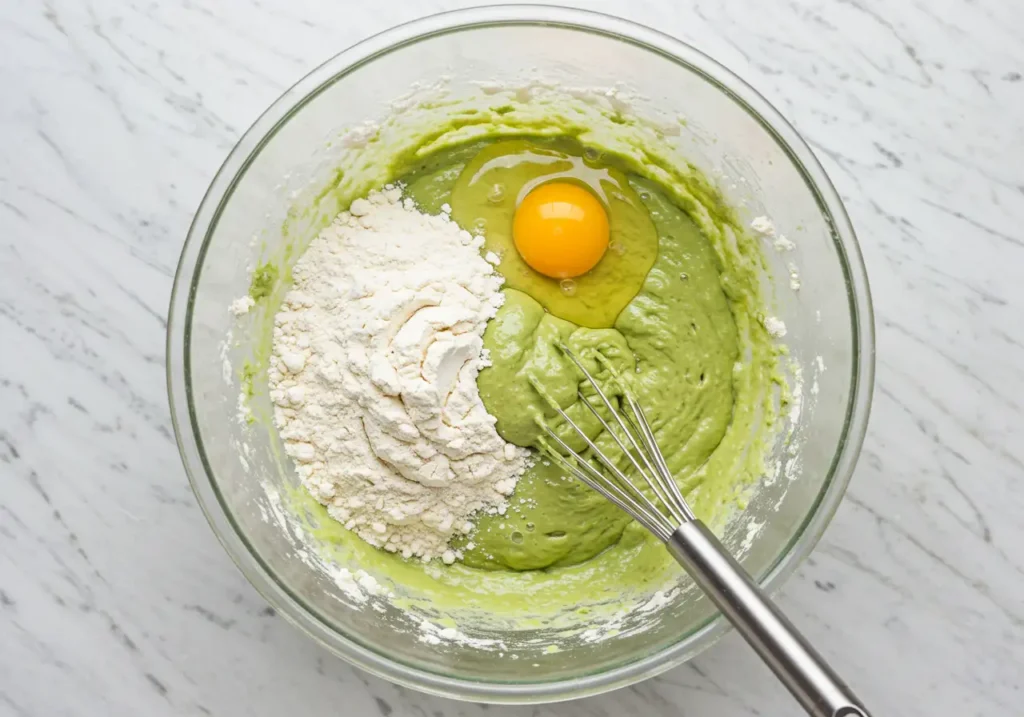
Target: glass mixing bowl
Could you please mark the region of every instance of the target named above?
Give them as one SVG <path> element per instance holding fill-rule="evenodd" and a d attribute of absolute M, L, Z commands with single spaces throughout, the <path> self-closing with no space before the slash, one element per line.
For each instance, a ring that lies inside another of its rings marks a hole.
<path fill-rule="evenodd" d="M 865 433 L 873 381 L 873 325 L 868 286 L 854 232 L 837 194 L 807 146 L 768 102 L 732 73 L 695 49 L 655 31 L 609 16 L 550 7 L 500 6 L 436 15 L 382 33 L 334 57 L 291 88 L 252 126 L 229 155 L 198 209 L 181 256 L 171 301 L 167 345 L 169 396 L 179 448 L 195 493 L 220 541 L 249 580 L 282 615 L 337 655 L 375 674 L 414 688 L 458 698 L 495 702 L 549 701 L 592 694 L 636 682 L 687 660 L 712 644 L 728 627 L 706 599 L 682 581 L 671 597 L 619 615 L 606 640 L 595 640 L 506 617 L 500 626 L 458 623 L 467 640 L 425 639 L 408 613 L 390 602 L 362 595 L 360 606 L 330 560 L 311 560 L 313 532 L 287 513 L 296 478 L 267 422 L 239 420 L 239 394 L 245 381 L 254 381 L 252 401 L 257 417 L 270 411 L 257 367 L 242 362 L 267 350 L 266 316 L 233 317 L 228 304 L 248 291 L 254 265 L 272 256 L 284 267 L 347 200 L 381 182 L 390 170 L 388 157 L 424 142 L 423 127 L 459 112 L 461 133 L 471 136 L 476 118 L 499 102 L 547 112 L 539 98 L 563 95 L 607 125 L 631 116 L 630 129 L 680 164 L 702 170 L 746 222 L 766 213 L 797 248 L 778 254 L 766 241 L 764 287 L 773 314 L 785 321 L 799 399 L 789 411 L 794 434 L 774 448 L 775 474 L 766 477 L 724 532 L 724 540 L 765 588 L 776 589 L 818 541 L 844 493 Z M 802 285 L 797 293 L 790 287 L 790 263 L 798 266 Z"/>

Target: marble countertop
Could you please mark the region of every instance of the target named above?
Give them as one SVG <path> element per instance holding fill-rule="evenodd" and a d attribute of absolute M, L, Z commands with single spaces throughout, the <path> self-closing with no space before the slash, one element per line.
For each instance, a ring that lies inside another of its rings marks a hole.
<path fill-rule="evenodd" d="M 293 81 L 341 48 L 389 26 L 460 2 L 323 3 L 318 0 L 229 0 L 222 2 L 14 1 L 0 5 L 0 269 L 0 716 L 330 714 L 432 717 L 713 714 L 718 717 L 797 714 L 795 705 L 735 634 L 679 669 L 626 690 L 553 707 L 491 708 L 423 696 L 369 676 L 332 657 L 276 616 L 231 564 L 194 501 L 172 435 L 164 381 L 165 316 L 174 268 L 192 214 L 221 161 L 250 122 Z M 604 0 L 586 5 L 655 26 L 705 50 L 752 83 L 786 114 L 815 149 L 845 200 L 862 242 L 877 309 L 878 374 L 870 432 L 847 498 L 818 548 L 781 593 L 781 602 L 880 715 L 1019 715 L 1024 679 L 1024 235 L 1024 5 L 1008 0 L 883 3 L 879 0 L 807 0 L 789 3 Z"/>

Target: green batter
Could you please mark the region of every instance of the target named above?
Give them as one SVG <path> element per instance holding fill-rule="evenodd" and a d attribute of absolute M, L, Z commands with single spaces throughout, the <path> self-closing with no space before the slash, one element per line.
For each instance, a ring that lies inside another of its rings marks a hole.
<path fill-rule="evenodd" d="M 428 158 L 404 179 L 408 193 L 424 211 L 435 212 L 448 203 L 454 219 L 466 228 L 486 231 L 487 249 L 501 254 L 500 271 L 507 277 L 506 302 L 483 337 L 494 364 L 479 376 L 480 393 L 503 438 L 520 446 L 539 447 L 547 423 L 576 449 L 583 444 L 550 404 L 557 403 L 606 451 L 615 452 L 612 440 L 577 397 L 581 379 L 557 344 L 562 342 L 587 359 L 599 377 L 608 378 L 609 364 L 624 376 L 649 417 L 671 471 L 691 495 L 698 513 L 709 517 L 723 498 L 751 477 L 740 447 L 725 439 L 730 427 L 745 439 L 762 405 L 742 392 L 744 370 L 764 370 L 756 361 L 742 366 L 741 336 L 724 288 L 721 261 L 694 221 L 671 201 L 660 186 L 631 172 L 623 160 L 584 148 L 573 140 L 532 138 L 466 145 Z M 467 566 L 495 570 L 531 570 L 573 565 L 587 561 L 620 541 L 630 519 L 596 492 L 568 476 L 558 463 L 541 457 L 520 480 L 506 515 L 482 515 L 473 534 L 457 541 Z M 567 296 L 556 281 L 531 271 L 515 252 L 509 232 L 517 202 L 529 188 L 553 179 L 583 183 L 604 201 L 610 218 L 612 248 L 594 271 L 578 279 L 574 292 Z"/>
<path fill-rule="evenodd" d="M 756 240 L 748 236 L 705 176 L 674 154 L 666 137 L 639 121 L 566 96 L 522 102 L 511 96 L 491 107 L 485 96 L 469 111 L 458 100 L 426 108 L 418 118 L 405 113 L 341 165 L 324 190 L 291 210 L 274 253 L 262 258 L 280 272 L 259 271 L 252 279 L 258 319 L 249 370 L 242 370 L 243 391 L 253 395 L 258 428 L 265 412 L 260 411 L 273 318 L 288 283 L 290 265 L 310 240 L 354 199 L 388 181 L 401 180 L 422 211 L 438 214 L 449 203 L 453 218 L 469 230 L 483 230 L 506 279 L 506 303 L 484 334 L 494 365 L 479 376 L 480 395 L 506 441 L 536 447 L 543 421 L 579 447 L 548 401 L 554 400 L 601 442 L 594 420 L 575 403 L 578 379 L 554 344 L 561 340 L 584 356 L 603 381 L 610 365 L 626 378 L 652 420 L 665 456 L 698 515 L 720 533 L 764 472 L 763 459 L 775 437 L 778 350 L 761 324 L 765 309 L 760 284 L 766 268 Z M 390 603 L 409 613 L 507 640 L 512 631 L 532 641 L 531 664 L 548 665 L 548 649 L 615 615 L 629 614 L 634 625 L 655 620 L 658 613 L 632 612 L 655 592 L 680 583 L 679 567 L 652 535 L 538 453 L 539 459 L 519 482 L 505 515 L 479 515 L 474 533 L 455 542 L 464 558 L 450 566 L 411 560 L 373 548 L 343 528 L 302 487 L 289 483 L 293 474 L 287 461 L 281 460 L 282 488 L 289 512 L 332 564 L 368 571 L 394 593 Z M 590 188 L 608 210 L 612 241 L 603 260 L 566 295 L 556 283 L 524 267 L 510 242 L 511 215 L 523 188 L 551 179 L 577 182 Z"/>

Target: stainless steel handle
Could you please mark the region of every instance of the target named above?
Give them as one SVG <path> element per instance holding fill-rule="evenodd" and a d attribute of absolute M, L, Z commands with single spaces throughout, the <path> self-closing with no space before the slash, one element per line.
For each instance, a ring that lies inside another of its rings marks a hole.
<path fill-rule="evenodd" d="M 702 522 L 695 520 L 684 524 L 677 529 L 666 544 L 671 553 L 801 704 L 808 714 L 814 717 L 870 717 L 861 702 L 755 583 L 741 566 Z"/>

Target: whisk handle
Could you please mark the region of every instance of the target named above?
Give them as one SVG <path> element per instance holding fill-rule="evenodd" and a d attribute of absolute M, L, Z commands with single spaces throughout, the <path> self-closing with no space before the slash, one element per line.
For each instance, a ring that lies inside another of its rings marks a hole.
<path fill-rule="evenodd" d="M 698 519 L 680 526 L 665 544 L 672 554 L 801 704 L 808 714 L 814 717 L 871 717 L 860 701 L 737 562 L 707 527 Z"/>

